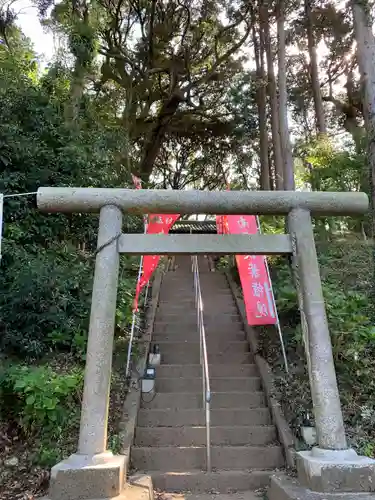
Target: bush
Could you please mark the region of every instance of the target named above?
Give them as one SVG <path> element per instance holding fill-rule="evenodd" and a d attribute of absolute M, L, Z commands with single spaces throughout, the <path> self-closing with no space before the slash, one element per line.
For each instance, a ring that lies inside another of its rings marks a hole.
<path fill-rule="evenodd" d="M 15 248 L 13 254 L 16 258 L 2 271 L 3 280 L 1 288 L 0 301 L 1 318 L 0 323 L 0 346 L 8 353 L 29 357 L 39 357 L 52 350 L 74 351 L 75 338 L 78 342 L 79 331 L 87 331 L 93 272 L 93 262 L 80 256 L 74 249 L 67 247 L 62 249 L 39 250 L 38 254 L 29 249 L 21 249 Z M 11 251 L 11 245 L 5 245 L 5 251 Z"/>
<path fill-rule="evenodd" d="M 27 436 L 43 429 L 43 434 L 56 439 L 61 433 L 61 427 L 65 425 L 67 420 L 72 421 L 79 413 L 83 380 L 83 371 L 77 368 L 68 374 L 60 374 L 54 371 L 49 366 L 31 367 L 23 365 L 17 365 L 12 367 L 5 369 L 0 378 L 0 386 L 1 410 L 4 417 L 11 417 L 22 429 Z"/>
<path fill-rule="evenodd" d="M 348 234 L 317 245 L 327 314 L 339 387 L 347 433 L 351 444 L 360 453 L 373 456 L 375 448 L 375 383 L 373 375 L 375 370 L 375 342 L 374 309 L 373 303 L 368 298 L 372 287 L 373 265 L 370 245 L 353 234 Z M 308 384 L 297 298 L 289 266 L 279 259 L 272 267 L 272 276 L 278 310 L 288 351 L 288 356 L 291 366 L 291 374 L 287 378 L 282 372 L 278 374 L 282 398 L 289 403 L 285 410 L 291 424 L 301 421 L 306 410 L 311 411 L 311 401 Z M 263 348 L 266 356 L 270 350 L 265 336 Z M 278 365 L 278 360 L 268 358 L 274 367 Z"/>

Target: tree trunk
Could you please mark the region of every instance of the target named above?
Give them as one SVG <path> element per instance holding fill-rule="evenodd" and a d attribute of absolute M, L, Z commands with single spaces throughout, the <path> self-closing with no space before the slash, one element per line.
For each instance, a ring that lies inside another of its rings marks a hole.
<path fill-rule="evenodd" d="M 268 141 L 268 149 L 267 156 L 268 154 L 269 173 L 269 178 L 270 190 L 272 191 L 276 190 L 275 181 L 274 169 L 274 165 L 272 163 L 271 154 L 272 154 L 270 141 Z"/>
<path fill-rule="evenodd" d="M 79 116 L 80 108 L 84 90 L 85 78 L 85 69 L 81 65 L 77 57 L 76 59 L 70 85 L 70 98 L 66 105 L 64 110 L 65 120 L 69 122 L 74 122 L 78 120 Z"/>
<path fill-rule="evenodd" d="M 362 83 L 364 116 L 368 139 L 368 152 L 369 172 L 371 192 L 371 197 L 373 216 L 372 238 L 375 233 L 375 219 L 374 215 L 375 205 L 375 41 L 372 29 L 371 15 L 366 0 L 353 0 L 352 3 L 355 36 L 357 43 L 357 54 Z"/>
<path fill-rule="evenodd" d="M 260 164 L 261 168 L 260 175 L 260 185 L 262 190 L 270 190 L 270 170 L 268 154 L 268 140 L 267 125 L 266 108 L 267 104 L 266 81 L 264 63 L 264 42 L 262 34 L 260 36 L 260 44 L 258 39 L 256 27 L 256 20 L 254 11 L 252 9 L 252 34 L 255 58 L 256 66 L 257 84 L 256 97 L 259 119 L 259 130 L 260 152 Z"/>
<path fill-rule="evenodd" d="M 280 132 L 281 148 L 283 160 L 284 186 L 285 190 L 295 190 L 294 172 L 293 159 L 289 133 L 287 110 L 286 66 L 286 51 L 285 28 L 285 5 L 284 0 L 279 0 L 277 7 L 277 22 L 278 44 L 278 75 L 279 97 L 279 128 Z"/>
<path fill-rule="evenodd" d="M 332 96 L 322 97 L 324 101 L 332 103 L 334 106 L 334 110 L 338 117 L 344 117 L 343 125 L 344 129 L 352 136 L 353 141 L 355 145 L 356 153 L 361 154 L 363 147 L 363 139 L 365 132 L 365 130 L 363 126 L 359 124 L 356 118 L 356 111 L 348 102 L 344 102 Z"/>
<path fill-rule="evenodd" d="M 263 29 L 266 54 L 267 60 L 268 82 L 268 93 L 270 98 L 271 122 L 272 137 L 274 156 L 275 175 L 276 187 L 277 190 L 284 190 L 283 175 L 283 164 L 281 150 L 281 145 L 279 129 L 278 108 L 278 100 L 273 61 L 273 55 L 271 45 L 269 22 L 268 6 L 262 3 L 260 6 L 260 29 Z"/>
<path fill-rule="evenodd" d="M 144 181 L 148 181 L 153 169 L 154 163 L 160 151 L 169 124 L 179 107 L 179 106 L 183 99 L 178 90 L 176 90 L 169 99 L 165 101 L 159 113 L 155 123 L 148 137 L 143 148 L 144 152 L 139 168 L 138 176 Z"/>
<path fill-rule="evenodd" d="M 310 62 L 310 75 L 312 87 L 315 111 L 316 117 L 317 129 L 320 134 L 326 134 L 327 132 L 325 117 L 319 79 L 317 57 L 317 55 L 314 34 L 313 33 L 312 10 L 312 0 L 305 0 L 305 10 L 307 25 L 307 33 L 308 47 Z"/>

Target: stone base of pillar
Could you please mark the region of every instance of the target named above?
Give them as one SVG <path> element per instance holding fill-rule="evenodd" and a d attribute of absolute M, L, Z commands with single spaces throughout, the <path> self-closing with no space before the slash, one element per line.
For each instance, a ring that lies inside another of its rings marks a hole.
<path fill-rule="evenodd" d="M 374 494 L 368 493 L 338 492 L 332 493 L 315 492 L 303 486 L 301 486 L 300 482 L 295 478 L 283 475 L 272 476 L 269 489 L 267 495 L 268 500 L 374 500 Z"/>
<path fill-rule="evenodd" d="M 86 455 L 74 454 L 67 459 L 54 466 L 51 470 L 51 476 L 48 500 L 97 500 L 104 499 L 108 500 L 120 498 L 120 496 L 124 491 L 126 476 L 126 469 L 127 457 L 123 456 L 115 456 L 110 452 L 106 452 L 101 454 L 90 456 Z"/>
<path fill-rule="evenodd" d="M 371 492 L 375 491 L 375 460 L 362 456 L 358 456 L 356 452 L 352 449 L 340 450 L 326 450 L 315 447 L 310 451 L 296 453 L 298 477 L 300 484 L 315 492 L 331 493 L 340 492 Z"/>
<path fill-rule="evenodd" d="M 296 453 L 297 477 L 293 477 L 283 474 L 272 476 L 270 487 L 267 494 L 268 500 L 375 500 L 375 460 L 360 456 L 352 449 L 342 450 L 325 450 L 318 448 L 314 448 L 310 451 Z"/>

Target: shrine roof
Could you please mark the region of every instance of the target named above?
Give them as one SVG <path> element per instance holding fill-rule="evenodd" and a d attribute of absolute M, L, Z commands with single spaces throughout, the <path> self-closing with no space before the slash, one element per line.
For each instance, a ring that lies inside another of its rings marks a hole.
<path fill-rule="evenodd" d="M 207 221 L 198 221 L 188 220 L 184 221 L 178 221 L 171 227 L 170 233 L 191 233 L 189 232 L 196 233 L 212 233 L 217 234 L 216 222 L 215 220 Z"/>

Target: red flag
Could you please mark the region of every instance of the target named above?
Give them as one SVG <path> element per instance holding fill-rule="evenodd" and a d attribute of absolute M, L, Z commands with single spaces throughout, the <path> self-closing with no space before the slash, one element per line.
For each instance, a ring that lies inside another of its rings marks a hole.
<path fill-rule="evenodd" d="M 272 287 L 267 270 L 265 256 L 257 255 L 237 255 L 236 259 L 244 297 L 247 319 L 249 325 L 263 325 L 276 324 L 277 322 L 275 306 L 273 298 Z M 228 223 L 228 232 L 231 234 L 257 234 L 258 230 L 257 226 L 256 217 L 251 215 L 230 215 L 226 216 Z"/>
<path fill-rule="evenodd" d="M 138 302 L 140 293 L 142 289 L 149 281 L 159 262 L 160 256 L 158 255 L 145 255 L 143 258 L 143 265 L 142 274 L 137 284 L 133 306 L 133 310 L 138 310 Z M 174 223 L 179 218 L 178 214 L 153 214 L 149 216 L 149 222 L 147 227 L 146 234 L 167 234 Z"/>
<path fill-rule="evenodd" d="M 138 177 L 132 174 L 131 173 L 132 179 L 136 189 L 141 189 L 142 187 L 142 180 Z"/>
<path fill-rule="evenodd" d="M 219 215 L 217 215 L 216 218 L 217 233 L 219 234 L 223 234 L 223 216 Z"/>
<path fill-rule="evenodd" d="M 228 223 L 227 216 L 225 215 L 218 215 L 216 217 L 217 233 L 220 234 L 228 234 Z"/>

